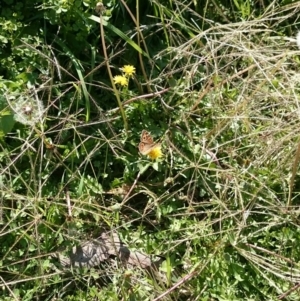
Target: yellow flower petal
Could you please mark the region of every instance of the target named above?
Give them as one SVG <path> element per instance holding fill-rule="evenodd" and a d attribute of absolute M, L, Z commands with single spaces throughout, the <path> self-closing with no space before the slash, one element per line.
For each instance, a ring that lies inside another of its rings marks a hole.
<path fill-rule="evenodd" d="M 121 67 L 121 70 L 124 74 L 125 76 L 129 76 L 129 77 L 133 75 L 134 73 L 135 75 L 135 67 L 131 65 L 124 65 L 122 69 Z"/>
<path fill-rule="evenodd" d="M 113 78 L 114 82 L 117 85 L 118 84 L 122 86 L 128 86 L 128 79 L 124 76 L 118 75 Z"/>
<path fill-rule="evenodd" d="M 159 144 L 158 146 L 153 148 L 148 154 L 148 157 L 153 160 L 157 159 L 158 158 L 162 157 L 162 154 L 161 147 Z"/>

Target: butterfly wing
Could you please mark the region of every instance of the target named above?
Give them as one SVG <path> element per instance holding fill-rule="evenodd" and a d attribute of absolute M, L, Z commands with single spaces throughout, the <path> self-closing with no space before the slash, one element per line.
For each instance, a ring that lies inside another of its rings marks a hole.
<path fill-rule="evenodd" d="M 156 147 L 160 146 L 160 144 L 158 143 L 154 143 L 153 139 L 150 133 L 145 130 L 143 130 L 141 134 L 140 142 L 138 146 L 139 150 L 142 155 L 147 155 Z"/>
<path fill-rule="evenodd" d="M 142 142 L 140 142 L 138 146 L 139 150 L 142 155 L 148 155 L 151 151 L 157 147 L 160 147 L 161 144 L 159 143 L 146 144 Z"/>
<path fill-rule="evenodd" d="M 145 130 L 143 130 L 141 134 L 141 139 L 140 137 L 141 142 L 143 142 L 145 144 L 153 144 L 153 139 L 150 133 Z"/>
<path fill-rule="evenodd" d="M 152 144 L 147 144 L 143 142 L 140 142 L 138 146 L 139 150 L 142 155 L 147 155 L 151 150 L 153 146 Z"/>

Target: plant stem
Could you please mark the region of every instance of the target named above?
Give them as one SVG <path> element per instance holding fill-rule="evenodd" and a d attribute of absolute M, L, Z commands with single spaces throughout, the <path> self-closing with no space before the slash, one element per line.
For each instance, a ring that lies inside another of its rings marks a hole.
<path fill-rule="evenodd" d="M 102 44 L 104 57 L 106 62 L 107 68 L 112 86 L 116 96 L 119 108 L 120 109 L 124 124 L 124 126 L 127 133 L 128 129 L 128 124 L 126 118 L 125 112 L 121 101 L 119 92 L 114 83 L 112 74 L 110 66 L 109 60 L 106 49 L 105 44 L 104 32 L 102 16 L 100 13 L 100 31 Z"/>

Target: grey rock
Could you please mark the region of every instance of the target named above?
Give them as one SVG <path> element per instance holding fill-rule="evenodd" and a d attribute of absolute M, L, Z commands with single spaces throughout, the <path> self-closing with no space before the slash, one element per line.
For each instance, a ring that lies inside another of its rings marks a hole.
<path fill-rule="evenodd" d="M 84 267 L 89 268 L 99 266 L 100 264 L 105 262 L 112 263 L 113 260 L 117 259 L 117 261 L 126 266 L 139 267 L 145 269 L 151 269 L 158 266 L 163 260 L 163 258 L 159 258 L 158 260 L 152 261 L 149 255 L 143 253 L 138 251 L 130 251 L 128 247 L 123 244 L 116 232 L 105 232 L 97 239 L 85 242 L 77 246 L 73 247 L 69 256 L 65 256 L 60 252 L 56 252 L 53 256 L 58 258 L 62 267 Z"/>

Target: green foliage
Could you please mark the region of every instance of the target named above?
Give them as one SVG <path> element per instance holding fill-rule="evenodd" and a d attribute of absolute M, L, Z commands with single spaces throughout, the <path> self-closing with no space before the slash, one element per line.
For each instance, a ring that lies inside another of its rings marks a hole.
<path fill-rule="evenodd" d="M 154 300 L 166 292 L 165 300 L 277 300 L 283 296 L 286 300 L 299 300 L 299 292 L 293 289 L 299 282 L 299 181 L 298 172 L 299 60 L 296 45 L 286 43 L 297 26 L 295 14 L 299 9 L 293 2 L 251 1 L 123 1 L 104 2 L 103 6 L 92 0 L 11 1 L 3 0 L 1 4 L 0 31 L 0 177 L 0 285 L 3 293 L 2 300 Z M 131 248 L 166 257 L 155 275 L 127 266 L 108 266 L 103 269 L 64 269 L 50 255 L 58 250 L 68 249 L 109 229 L 116 229 L 125 243 Z M 149 130 L 155 143 L 161 143 L 163 156 L 153 160 L 137 153 L 142 130 Z M 126 75 L 124 65 L 133 65 L 135 74 Z M 124 76 L 128 85 L 117 82 L 115 76 Z"/>

